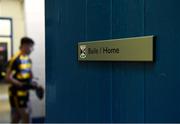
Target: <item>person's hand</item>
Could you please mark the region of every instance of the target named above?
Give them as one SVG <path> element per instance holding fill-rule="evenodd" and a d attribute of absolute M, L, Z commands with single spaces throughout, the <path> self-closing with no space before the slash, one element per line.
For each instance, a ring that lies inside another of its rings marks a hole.
<path fill-rule="evenodd" d="M 37 81 L 34 81 L 34 79 L 31 83 L 32 85 L 37 86 L 38 85 Z"/>
<path fill-rule="evenodd" d="M 29 86 L 30 87 L 32 87 L 29 89 L 34 89 L 34 90 L 38 87 L 38 83 L 36 81 L 32 81 Z"/>

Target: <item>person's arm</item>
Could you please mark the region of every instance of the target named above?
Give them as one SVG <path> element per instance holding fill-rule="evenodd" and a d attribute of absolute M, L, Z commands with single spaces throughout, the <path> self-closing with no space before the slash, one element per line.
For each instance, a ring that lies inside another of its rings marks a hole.
<path fill-rule="evenodd" d="M 19 81 L 13 77 L 14 73 L 13 69 L 14 71 L 14 69 L 17 65 L 15 61 L 11 61 L 8 66 L 6 72 L 6 77 L 5 78 L 8 82 L 17 86 L 22 86 L 22 82 Z"/>
<path fill-rule="evenodd" d="M 7 71 L 6 76 L 6 80 L 11 83 L 17 86 L 22 86 L 22 83 L 14 78 L 13 79 L 13 75 L 14 75 L 12 70 L 8 68 Z"/>

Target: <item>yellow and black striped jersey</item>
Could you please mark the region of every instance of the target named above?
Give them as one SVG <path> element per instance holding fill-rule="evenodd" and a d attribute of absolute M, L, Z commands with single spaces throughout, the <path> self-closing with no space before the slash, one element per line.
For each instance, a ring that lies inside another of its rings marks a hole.
<path fill-rule="evenodd" d="M 8 67 L 13 73 L 14 75 L 13 77 L 18 80 L 25 83 L 30 83 L 32 79 L 32 64 L 31 60 L 28 55 L 24 55 L 20 53 L 22 52 L 18 52 L 10 61 Z"/>

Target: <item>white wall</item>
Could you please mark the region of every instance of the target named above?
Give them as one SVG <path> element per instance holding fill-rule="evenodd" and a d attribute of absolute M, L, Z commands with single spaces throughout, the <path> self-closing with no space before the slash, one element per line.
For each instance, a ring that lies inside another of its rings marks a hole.
<path fill-rule="evenodd" d="M 24 1 L 25 17 L 25 32 L 27 36 L 31 37 L 35 41 L 35 45 L 34 50 L 31 56 L 33 63 L 33 68 L 34 76 L 39 78 L 39 80 L 38 82 L 45 87 L 45 23 L 44 4 L 44 0 L 26 0 Z M 43 101 L 39 101 L 35 96 L 33 92 L 32 94 L 32 102 L 33 116 L 37 116 L 35 117 L 41 116 L 45 116 L 45 98 Z"/>

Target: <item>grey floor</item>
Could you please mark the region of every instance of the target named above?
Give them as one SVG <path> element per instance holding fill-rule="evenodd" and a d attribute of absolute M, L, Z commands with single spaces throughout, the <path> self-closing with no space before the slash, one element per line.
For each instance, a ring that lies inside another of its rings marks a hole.
<path fill-rule="evenodd" d="M 10 108 L 8 98 L 8 85 L 6 84 L 0 84 L 0 123 L 2 123 L 6 122 L 6 123 L 10 122 Z"/>

